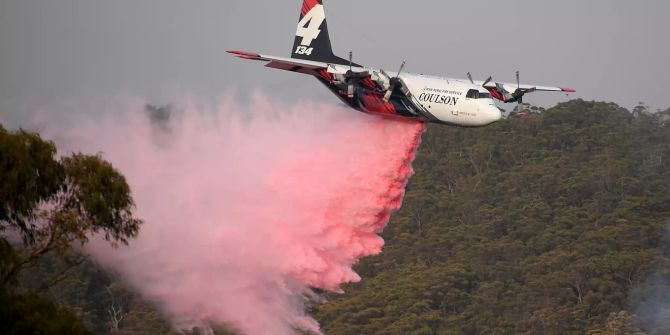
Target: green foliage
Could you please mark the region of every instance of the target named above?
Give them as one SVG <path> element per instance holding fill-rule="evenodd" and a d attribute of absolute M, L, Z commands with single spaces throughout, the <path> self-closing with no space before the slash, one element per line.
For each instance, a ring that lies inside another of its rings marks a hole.
<path fill-rule="evenodd" d="M 89 156 L 81 154 L 76 154 L 62 159 L 62 165 L 68 180 L 66 186 L 72 194 L 65 201 L 64 209 L 74 212 L 77 226 L 86 226 L 90 232 L 96 233 L 102 230 L 107 240 L 112 241 L 117 241 L 127 244 L 127 238 L 133 237 L 137 235 L 141 221 L 132 217 L 132 211 L 134 204 L 131 195 L 130 189 L 123 176 L 115 170 L 111 164 L 103 160 L 98 156 Z"/>
<path fill-rule="evenodd" d="M 10 133 L 0 125 L 0 224 L 0 232 L 10 227 L 19 229 L 27 241 L 32 237 L 33 228 L 30 223 L 36 216 L 35 207 L 38 202 L 52 200 L 61 187 L 65 177 L 62 167 L 54 158 L 56 151 L 55 145 L 51 142 L 44 141 L 36 134 L 30 133 L 22 130 L 14 133 Z"/>
<path fill-rule="evenodd" d="M 17 294 L 17 283 L 22 271 L 35 265 L 47 255 L 52 262 L 43 263 L 33 274 L 40 272 L 39 276 L 21 278 L 21 289 L 43 292 L 66 278 L 67 272 L 86 259 L 72 251 L 73 243 L 85 244 L 91 234 L 101 233 L 111 244 L 124 243 L 138 234 L 141 221 L 132 216 L 134 206 L 129 187 L 123 176 L 99 156 L 73 154 L 56 160 L 56 148 L 52 142 L 42 140 L 37 134 L 24 131 L 8 132 L 0 125 L 0 234 L 0 292 L 3 300 L 2 321 L 3 333 L 29 333 L 42 334 L 65 333 L 75 334 L 88 332 L 81 322 L 71 313 L 32 293 Z M 112 306 L 122 308 L 115 301 Z"/>
<path fill-rule="evenodd" d="M 660 244 L 665 235 L 664 224 L 670 216 L 670 127 L 664 113 L 632 113 L 614 104 L 574 100 L 544 111 L 513 117 L 485 128 L 459 129 L 430 125 L 414 164 L 416 175 L 411 179 L 403 207 L 393 217 L 383 234 L 387 244 L 380 256 L 364 259 L 356 268 L 363 278 L 362 283 L 346 285 L 344 295 L 329 295 L 329 304 L 318 306 L 317 316 L 327 334 L 581 334 L 588 333 L 617 334 L 622 329 L 633 329 L 631 311 L 638 298 L 628 293 L 646 278 L 654 262 L 665 258 Z"/>
<path fill-rule="evenodd" d="M 66 308 L 58 307 L 48 300 L 34 293 L 16 294 L 0 293 L 0 333 L 9 335 L 16 334 L 70 334 L 74 335 L 83 334 L 91 334 L 76 316 Z"/>
<path fill-rule="evenodd" d="M 0 126 L 0 215 L 0 230 L 18 234 L 23 242 L 23 249 L 14 251 L 5 235 L 0 236 L 2 257 L 0 264 L 1 286 L 6 285 L 14 281 L 19 272 L 45 254 L 53 250 L 66 254 L 74 242 L 85 244 L 89 235 L 100 232 L 113 244 L 127 243 L 128 239 L 137 235 L 141 221 L 132 217 L 134 205 L 129 187 L 122 175 L 100 157 L 75 154 L 56 160 L 56 150 L 54 144 L 43 140 L 36 134 L 23 131 L 8 132 Z"/>

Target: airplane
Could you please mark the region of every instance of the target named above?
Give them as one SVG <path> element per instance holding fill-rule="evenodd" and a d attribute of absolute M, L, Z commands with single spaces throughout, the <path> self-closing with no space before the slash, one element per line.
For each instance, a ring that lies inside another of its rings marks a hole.
<path fill-rule="evenodd" d="M 519 84 L 519 71 L 516 72 L 517 84 L 494 82 L 491 77 L 484 81 L 475 81 L 468 72 L 468 79 L 455 79 L 403 72 L 405 61 L 395 76 L 391 76 L 382 69 L 366 67 L 353 63 L 351 51 L 347 60 L 334 55 L 331 46 L 324 7 L 322 0 L 303 0 L 291 56 L 290 58 L 272 56 L 236 50 L 226 51 L 240 58 L 266 62 L 266 67 L 295 72 L 314 76 L 346 104 L 352 108 L 362 112 L 387 116 L 407 118 L 429 122 L 462 127 L 482 127 L 498 121 L 502 118 L 502 112 L 496 105 L 493 99 L 508 103 L 517 102 L 521 111 L 524 94 L 539 91 L 562 92 L 575 92 L 575 89 L 547 86 L 523 85 Z"/>

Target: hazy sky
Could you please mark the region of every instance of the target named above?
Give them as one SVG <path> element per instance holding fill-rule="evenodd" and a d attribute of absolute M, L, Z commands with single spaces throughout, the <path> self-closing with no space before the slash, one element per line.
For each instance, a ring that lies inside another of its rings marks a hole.
<path fill-rule="evenodd" d="M 301 0 L 0 0 L 0 114 L 14 113 L 28 106 L 45 106 L 65 100 L 128 94 L 144 97 L 155 104 L 168 103 L 177 96 L 187 93 L 212 99 L 233 88 L 243 101 L 256 89 L 265 90 L 270 96 L 289 101 L 304 98 L 325 99 L 335 104 L 340 102 L 313 78 L 265 68 L 259 63 L 239 60 L 226 54 L 226 50 L 239 49 L 281 56 L 289 56 Z M 569 86 L 579 90 L 573 97 L 613 101 L 630 108 L 641 100 L 654 108 L 670 107 L 670 35 L 670 1 L 586 1 L 582 0 L 542 1 L 444 1 L 332 0 L 325 3 L 334 50 L 343 57 L 353 49 L 356 62 L 395 71 L 403 59 L 408 60 L 407 71 L 462 78 L 469 70 L 479 80 L 491 74 L 499 81 L 513 81 L 514 70 L 521 69 L 522 81 L 532 84 Z M 538 93 L 527 101 L 544 105 L 567 99 L 563 94 Z"/>

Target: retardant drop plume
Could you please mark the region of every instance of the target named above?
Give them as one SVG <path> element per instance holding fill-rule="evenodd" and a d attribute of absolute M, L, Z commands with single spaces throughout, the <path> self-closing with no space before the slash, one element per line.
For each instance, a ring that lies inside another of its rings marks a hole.
<path fill-rule="evenodd" d="M 318 323 L 305 312 L 305 304 L 315 297 L 310 287 L 337 291 L 342 283 L 361 280 L 351 267 L 362 257 L 379 253 L 384 242 L 379 236 L 393 211 L 399 208 L 406 184 L 412 172 L 411 165 L 424 128 L 422 124 L 366 115 L 343 108 L 314 103 L 279 106 L 258 95 L 250 107 L 242 108 L 231 99 L 225 99 L 216 107 L 209 107 L 188 99 L 177 105 L 169 122 L 158 126 L 149 121 L 144 104 L 139 102 L 115 109 L 102 120 L 80 123 L 58 142 L 68 142 L 69 148 L 91 153 L 100 152 L 128 178 L 136 201 L 138 216 L 145 220 L 138 239 L 131 242 L 130 247 L 113 250 L 100 241 L 92 240 L 87 250 L 104 265 L 119 273 L 146 298 L 156 302 L 177 326 L 206 325 L 210 323 L 224 323 L 246 334 L 293 334 L 296 328 L 319 333 Z"/>

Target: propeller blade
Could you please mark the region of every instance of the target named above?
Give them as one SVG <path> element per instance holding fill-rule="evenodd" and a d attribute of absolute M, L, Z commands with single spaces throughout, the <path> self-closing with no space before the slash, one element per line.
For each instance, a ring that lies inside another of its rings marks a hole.
<path fill-rule="evenodd" d="M 467 75 L 472 85 L 473 83 L 474 85 L 474 82 L 472 76 L 470 72 L 468 72 Z"/>
<path fill-rule="evenodd" d="M 519 72 L 517 69 L 516 73 L 517 89 L 521 88 L 520 87 L 520 77 Z"/>
<path fill-rule="evenodd" d="M 349 63 L 350 71 L 352 71 L 353 52 L 351 50 L 349 53 Z"/>
<path fill-rule="evenodd" d="M 395 89 L 394 78 L 392 78 L 382 69 L 381 68 L 380 73 L 387 78 L 388 78 L 389 82 L 388 88 L 386 90 L 384 94 L 383 99 L 385 102 L 388 102 L 391 96 L 394 89 Z"/>
<path fill-rule="evenodd" d="M 396 77 L 399 77 L 402 72 L 403 68 L 404 69 L 406 62 L 404 59 L 400 67 L 400 68 Z"/>
<path fill-rule="evenodd" d="M 492 79 L 492 76 L 489 76 L 486 80 L 482 85 L 483 87 L 487 85 Z"/>

